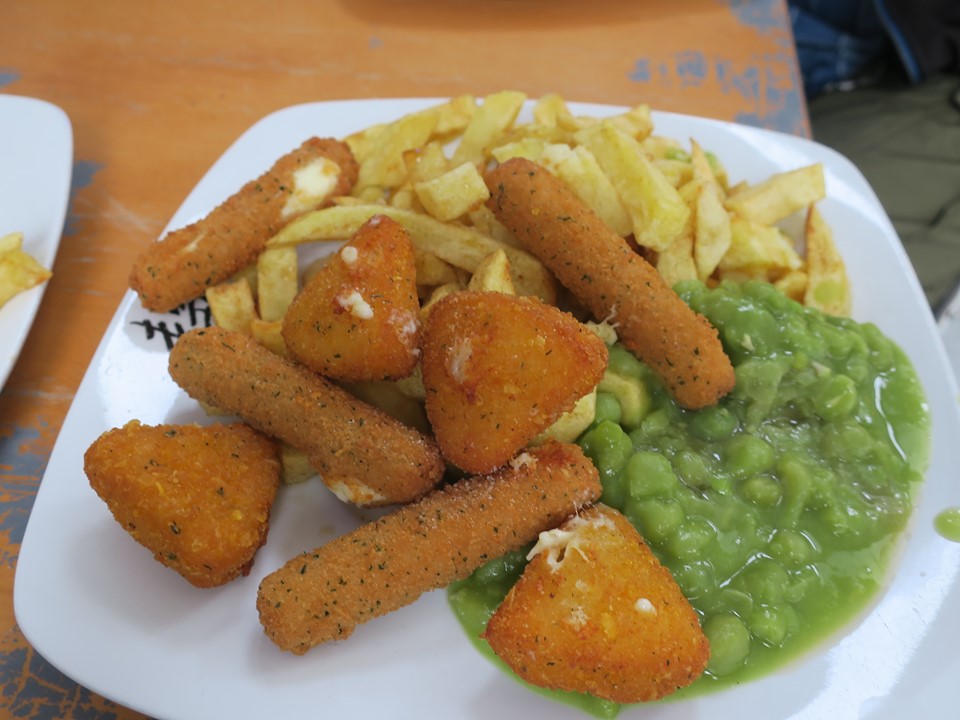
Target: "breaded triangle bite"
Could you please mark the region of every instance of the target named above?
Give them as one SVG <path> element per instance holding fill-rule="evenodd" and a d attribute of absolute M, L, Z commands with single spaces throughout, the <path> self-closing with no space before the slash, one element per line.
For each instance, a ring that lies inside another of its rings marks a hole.
<path fill-rule="evenodd" d="M 329 378 L 345 381 L 398 379 L 411 374 L 419 356 L 419 307 L 413 246 L 404 226 L 384 215 L 375 215 L 318 271 L 296 297 L 284 317 L 282 331 L 286 347 L 292 356 L 308 367 Z"/>
<path fill-rule="evenodd" d="M 505 463 L 598 384 L 607 364 L 606 344 L 571 315 L 531 297 L 518 297 L 495 292 L 462 291 L 446 296 L 433 305 L 426 321 L 422 346 L 422 374 L 426 397 L 426 410 L 440 450 L 450 462 L 468 472 L 489 472 Z"/>
<path fill-rule="evenodd" d="M 598 504 L 566 522 L 560 529 L 542 533 L 524 573 L 491 618 L 483 635 L 497 654 L 524 680 L 542 687 L 587 693 L 623 704 L 659 699 L 696 680 L 704 671 L 709 655 L 709 644 L 700 627 L 698 617 L 667 569 L 661 565 L 630 522 L 614 509 Z"/>
<path fill-rule="evenodd" d="M 92 487 L 105 502 L 117 521 L 134 539 L 153 553 L 155 559 L 198 587 L 214 587 L 249 573 L 256 553 L 266 540 L 270 513 L 280 482 L 280 463 L 275 442 L 243 423 L 205 427 L 193 425 L 170 425 L 148 426 L 135 421 L 102 434 L 86 451 L 83 466 Z"/>

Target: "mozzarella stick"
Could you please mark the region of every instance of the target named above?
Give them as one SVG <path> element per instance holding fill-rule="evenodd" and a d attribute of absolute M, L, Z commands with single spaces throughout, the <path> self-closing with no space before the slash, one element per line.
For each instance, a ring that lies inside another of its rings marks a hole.
<path fill-rule="evenodd" d="M 248 424 L 303 451 L 325 484 L 342 499 L 366 507 L 408 502 L 425 494 L 441 480 L 445 467 L 434 441 L 363 402 L 304 367 L 276 355 L 244 334 L 213 327 L 191 331 L 181 336 L 170 355 L 169 371 L 175 382 L 192 397 L 243 418 Z"/>
<path fill-rule="evenodd" d="M 349 147 L 338 140 L 312 138 L 278 160 L 269 171 L 247 184 L 199 221 L 171 232 L 159 241 L 152 243 L 136 260 L 130 276 L 130 287 L 137 292 L 144 307 L 149 310 L 166 312 L 204 293 L 207 288 L 222 282 L 253 262 L 265 248 L 266 242 L 286 224 L 303 213 L 326 206 L 334 197 L 348 193 L 356 180 L 358 169 Z"/>
<path fill-rule="evenodd" d="M 443 587 L 468 575 L 486 561 L 530 543 L 542 532 L 556 527 L 582 507 L 597 500 L 602 491 L 597 471 L 577 445 L 551 443 L 525 453 L 492 475 L 470 477 L 443 488 L 309 552 L 301 554 L 261 581 L 256 604 L 266 633 L 280 648 L 300 655 L 319 643 L 348 637 L 358 625 L 409 604 L 425 592 Z"/>
<path fill-rule="evenodd" d="M 735 386 L 733 366 L 724 352 L 715 327 L 685 304 L 653 267 L 612 230 L 560 180 L 528 159 L 512 158 L 487 173 L 486 181 L 492 195 L 487 204 L 499 221 L 517 237 L 598 320 L 612 318 L 622 343 L 656 372 L 679 405 L 689 409 L 698 409 L 714 404 Z"/>

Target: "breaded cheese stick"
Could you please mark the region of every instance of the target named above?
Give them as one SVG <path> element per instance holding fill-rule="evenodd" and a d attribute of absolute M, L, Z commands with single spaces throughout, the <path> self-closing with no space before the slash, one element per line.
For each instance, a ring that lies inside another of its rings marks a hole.
<path fill-rule="evenodd" d="M 367 507 L 407 502 L 423 496 L 441 480 L 445 467 L 434 441 L 363 402 L 304 367 L 279 357 L 244 334 L 213 327 L 191 331 L 181 336 L 170 355 L 169 371 L 175 382 L 193 398 L 238 415 L 255 428 L 304 452 L 327 486 L 343 500 Z"/>
<path fill-rule="evenodd" d="M 620 341 L 658 374 L 680 406 L 696 410 L 713 404 L 734 387 L 735 379 L 733 368 L 721 345 L 717 331 L 708 321 L 685 304 L 653 267 L 612 230 L 561 181 L 541 167 L 524 158 L 513 158 L 489 171 L 485 179 L 492 195 L 486 204 L 531 253 L 538 257 L 598 320 L 613 317 Z"/>
<path fill-rule="evenodd" d="M 326 206 L 332 198 L 349 192 L 357 178 L 358 166 L 348 146 L 335 139 L 310 138 L 296 149 L 280 158 L 265 174 L 247 183 L 237 192 L 199 221 L 171 232 L 145 249 L 134 263 L 130 277 L 130 287 L 137 292 L 144 307 L 152 311 L 166 312 L 204 293 L 207 288 L 222 282 L 253 262 L 264 249 L 267 241 L 291 220 L 306 212 Z"/>
<path fill-rule="evenodd" d="M 481 564 L 536 539 L 539 533 L 556 527 L 575 512 L 599 498 L 602 489 L 596 469 L 576 445 L 552 443 L 524 453 L 492 475 L 471 477 L 436 490 L 422 499 L 291 560 L 260 583 L 257 606 L 266 634 L 282 649 L 301 655 L 316 644 L 348 637 L 358 625 L 415 601 L 421 594 L 467 576 Z"/>

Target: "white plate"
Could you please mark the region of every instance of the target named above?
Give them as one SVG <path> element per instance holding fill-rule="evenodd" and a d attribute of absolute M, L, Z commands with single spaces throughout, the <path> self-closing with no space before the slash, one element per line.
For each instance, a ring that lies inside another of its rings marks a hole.
<path fill-rule="evenodd" d="M 301 550 L 312 548 L 355 524 L 358 518 L 315 481 L 284 490 L 273 514 L 268 542 L 258 555 L 251 575 L 217 590 L 195 590 L 130 539 L 89 487 L 82 470 L 82 453 L 101 432 L 136 418 L 148 423 L 200 420 L 203 416 L 166 375 L 167 349 L 159 332 L 148 341 L 145 323 L 190 328 L 190 314 L 150 316 L 129 293 L 120 307 L 85 376 L 50 459 L 22 545 L 15 584 L 15 610 L 21 628 L 35 648 L 63 672 L 97 692 L 151 715 L 176 720 L 261 717 L 578 718 L 583 714 L 530 692 L 496 669 L 475 651 L 447 607 L 444 591 L 432 592 L 410 607 L 360 627 L 349 640 L 317 647 L 301 658 L 281 652 L 262 634 L 254 602 L 259 580 Z M 863 621 L 779 673 L 725 692 L 686 701 L 626 710 L 621 717 L 668 718 L 764 717 L 902 717 L 907 714 L 940 716 L 958 700 L 960 617 L 960 547 L 936 536 L 931 523 L 936 511 L 960 501 L 955 469 L 960 466 L 958 393 L 930 312 L 903 249 L 872 191 L 852 165 L 835 152 L 808 141 L 757 129 L 675 115 L 656 114 L 657 132 L 686 140 L 692 136 L 721 155 L 734 179 L 756 180 L 780 170 L 823 161 L 830 195 L 822 206 L 847 259 L 855 290 L 855 317 L 878 324 L 910 353 L 928 394 L 934 421 L 932 462 L 900 565 L 887 591 Z M 208 172 L 169 224 L 177 227 L 205 212 L 310 134 L 338 136 L 431 104 L 431 100 L 382 100 L 321 103 L 292 107 L 268 116 L 243 135 Z M 577 113 L 610 114 L 615 108 L 578 104 Z"/>
<path fill-rule="evenodd" d="M 0 94 L 0 236 L 17 231 L 24 233 L 23 249 L 47 269 L 51 269 L 58 249 L 68 206 L 72 169 L 73 142 L 70 120 L 61 109 L 45 101 L 30 98 Z M 48 283 L 44 283 L 17 295 L 0 308 L 0 388 L 2 388 L 19 355 Z"/>

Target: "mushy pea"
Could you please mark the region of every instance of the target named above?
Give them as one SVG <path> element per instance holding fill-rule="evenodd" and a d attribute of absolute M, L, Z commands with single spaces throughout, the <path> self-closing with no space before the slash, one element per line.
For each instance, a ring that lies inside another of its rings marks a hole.
<path fill-rule="evenodd" d="M 904 353 L 874 326 L 822 314 L 793 302 L 765 283 L 724 283 L 712 290 L 692 281 L 677 286 L 682 298 L 715 325 L 736 369 L 736 388 L 716 406 L 696 412 L 679 409 L 647 367 L 618 345 L 611 348 L 607 380 L 597 398 L 597 417 L 579 442 L 598 468 L 604 487 L 602 501 L 624 511 L 671 572 L 699 614 L 712 648 L 707 674 L 679 696 L 749 679 L 787 661 L 857 615 L 881 586 L 899 534 L 907 522 L 928 456 L 930 420 L 921 385 Z M 450 589 L 450 603 L 470 635 L 475 638 L 524 567 L 522 552 L 493 561 Z M 616 714 L 617 705 L 565 693 L 556 695 L 602 717 Z M 632 392 L 616 392 L 630 383 Z"/>

